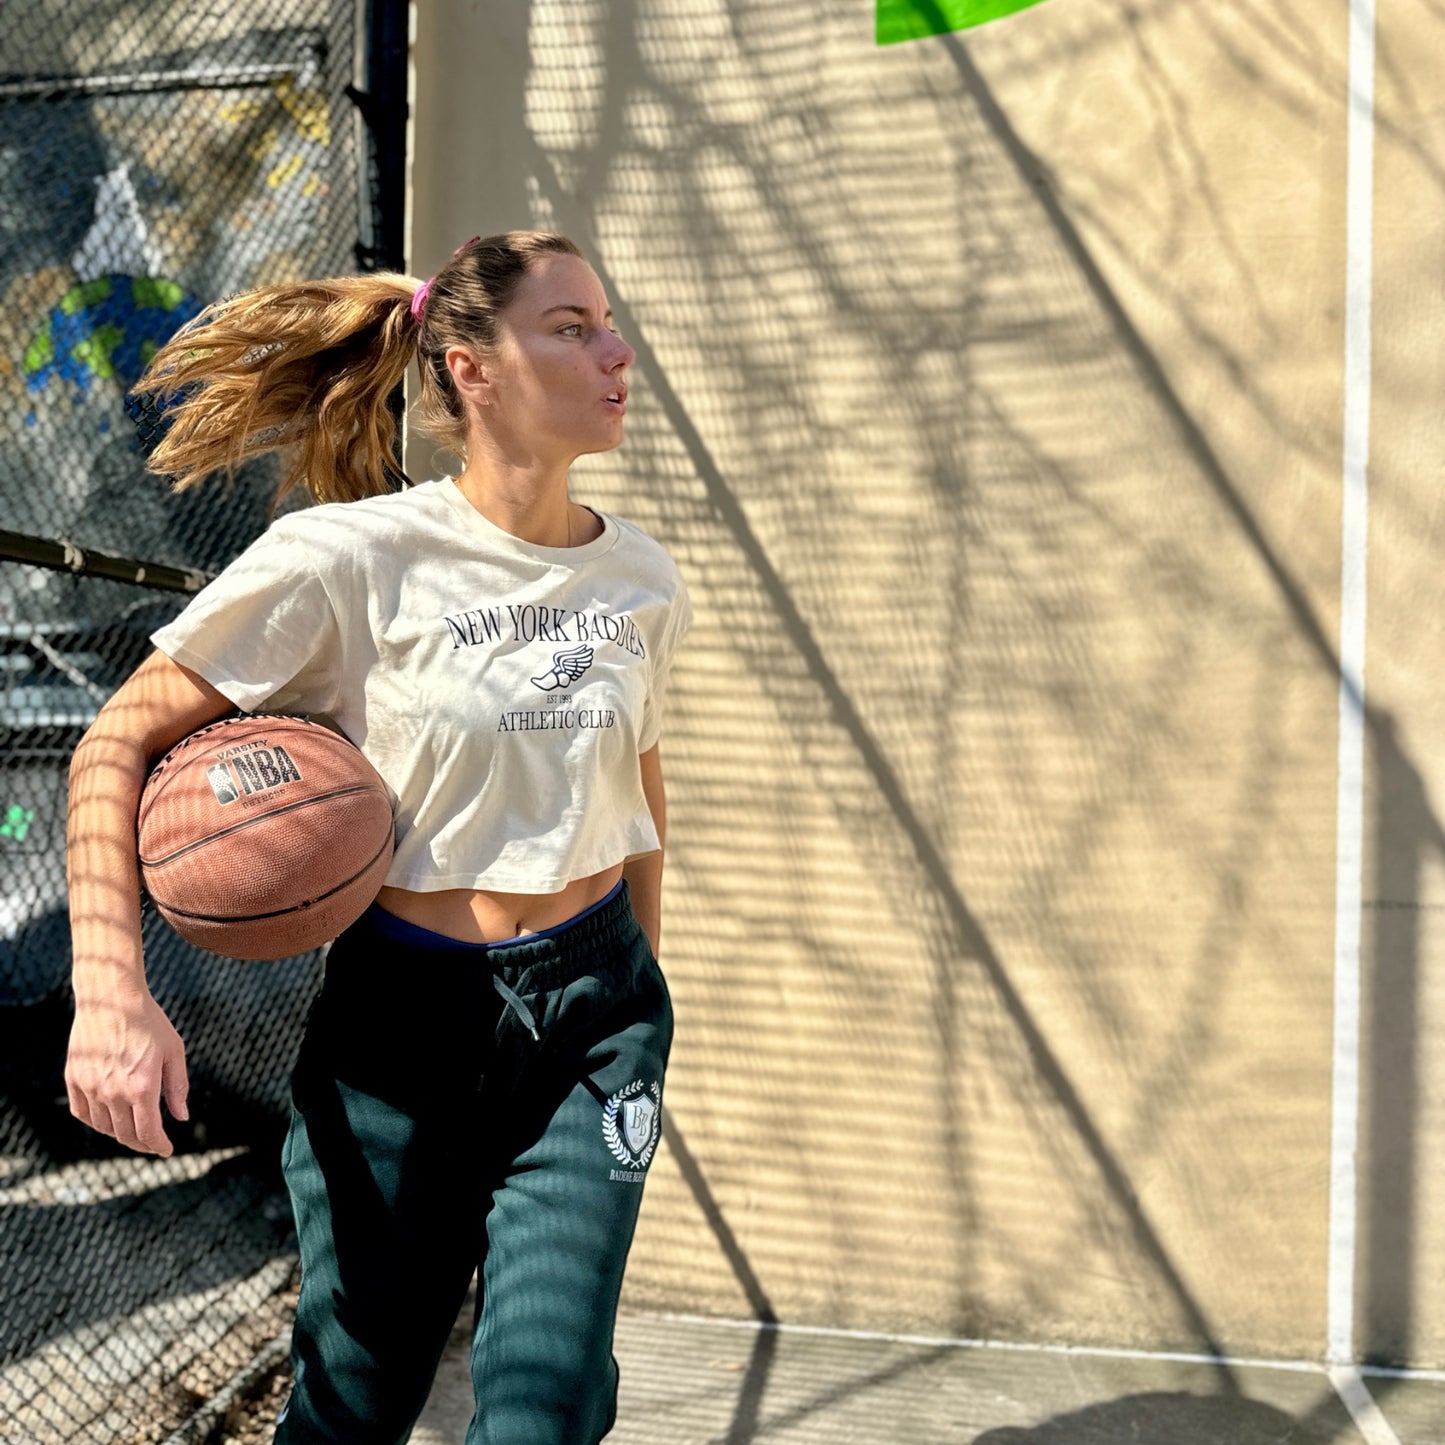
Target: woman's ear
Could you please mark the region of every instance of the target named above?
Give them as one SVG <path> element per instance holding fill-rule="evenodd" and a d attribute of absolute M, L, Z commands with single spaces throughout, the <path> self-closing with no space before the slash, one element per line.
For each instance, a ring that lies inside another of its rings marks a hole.
<path fill-rule="evenodd" d="M 476 405 L 487 406 L 492 398 L 492 383 L 490 367 L 470 348 L 454 344 L 445 351 L 444 360 L 458 391 L 464 399 Z"/>

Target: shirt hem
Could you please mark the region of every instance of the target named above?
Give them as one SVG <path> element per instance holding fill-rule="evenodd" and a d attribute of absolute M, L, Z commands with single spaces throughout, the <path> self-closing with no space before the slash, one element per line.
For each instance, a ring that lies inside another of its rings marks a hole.
<path fill-rule="evenodd" d="M 430 876 L 422 879 L 400 879 L 388 876 L 384 885 L 420 893 L 438 892 L 454 889 L 503 892 L 542 896 L 559 892 L 570 883 L 624 863 L 625 859 L 619 858 L 613 863 L 605 863 L 595 868 L 588 868 L 566 877 L 539 879 L 534 873 L 524 876 L 508 875 L 498 878 L 489 875 L 479 878 L 469 875 Z"/>
<path fill-rule="evenodd" d="M 584 863 L 568 874 L 539 877 L 535 871 L 474 874 L 469 873 L 399 877 L 388 873 L 384 885 L 422 893 L 437 892 L 452 889 L 511 892 L 527 895 L 544 895 L 558 892 L 575 880 L 592 876 L 609 868 L 625 864 L 631 858 L 660 850 L 661 846 L 654 833 L 651 844 L 644 833 L 624 841 L 620 855 L 595 864 Z"/>
<path fill-rule="evenodd" d="M 241 711 L 249 713 L 256 712 L 268 698 L 274 695 L 275 689 L 258 694 L 257 689 L 230 676 L 212 660 L 194 652 L 184 644 L 176 644 L 165 636 L 165 629 L 160 629 L 149 638 L 153 646 L 173 661 L 195 673 Z"/>

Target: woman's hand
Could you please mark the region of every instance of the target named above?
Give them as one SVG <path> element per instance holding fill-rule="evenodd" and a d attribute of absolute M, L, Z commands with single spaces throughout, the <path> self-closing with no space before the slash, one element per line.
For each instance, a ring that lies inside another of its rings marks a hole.
<path fill-rule="evenodd" d="M 77 1006 L 65 1076 L 72 1113 L 86 1124 L 134 1149 L 169 1157 L 174 1149 L 162 1126 L 159 1105 L 162 1092 L 173 1117 L 186 1118 L 187 1081 L 184 1044 L 146 985 L 142 948 L 136 822 L 139 800 L 151 763 L 183 737 L 232 709 L 229 700 L 197 675 L 158 652 L 151 655 L 104 706 L 76 749 L 70 768 L 67 861 L 72 938 L 72 981 Z"/>
<path fill-rule="evenodd" d="M 159 1107 L 162 1094 L 172 1118 L 186 1120 L 188 1083 L 183 1040 L 147 989 L 143 987 L 118 988 L 102 999 L 78 1000 L 65 1073 L 71 1112 L 76 1118 L 132 1149 L 169 1158 L 174 1148 L 164 1129 Z"/>

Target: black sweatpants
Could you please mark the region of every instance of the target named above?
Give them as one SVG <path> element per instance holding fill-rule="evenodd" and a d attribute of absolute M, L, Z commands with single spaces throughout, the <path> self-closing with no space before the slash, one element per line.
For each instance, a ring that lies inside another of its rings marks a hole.
<path fill-rule="evenodd" d="M 463 945 L 374 908 L 333 944 L 293 1077 L 293 1117 L 283 1156 L 300 1242 L 302 1279 L 293 1339 L 294 1389 L 276 1430 L 276 1445 L 395 1445 L 408 1439 L 474 1271 L 481 1269 L 471 1359 L 476 1406 L 466 1445 L 593 1445 L 615 1420 L 618 1372 L 611 1348 L 619 1294 L 648 1166 L 660 1140 L 661 1086 L 672 1033 L 671 1007 L 662 974 L 621 884 L 607 898 L 556 928 L 494 945 Z"/>

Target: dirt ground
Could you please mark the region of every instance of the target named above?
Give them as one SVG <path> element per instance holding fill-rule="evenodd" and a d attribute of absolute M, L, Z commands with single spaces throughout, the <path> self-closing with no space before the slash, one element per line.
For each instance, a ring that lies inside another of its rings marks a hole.
<path fill-rule="evenodd" d="M 288 1394 L 291 1383 L 291 1368 L 288 1362 L 262 1377 L 248 1394 L 233 1405 L 206 1440 L 204 1445 L 269 1445 L 279 1412 Z"/>

